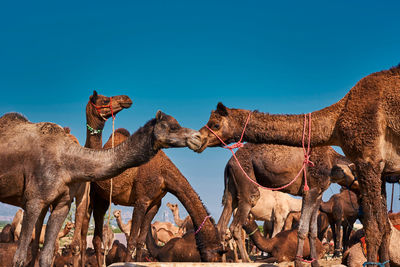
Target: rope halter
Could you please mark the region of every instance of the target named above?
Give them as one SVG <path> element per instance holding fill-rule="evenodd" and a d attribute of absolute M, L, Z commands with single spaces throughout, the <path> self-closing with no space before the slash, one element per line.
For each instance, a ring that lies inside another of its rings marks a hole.
<path fill-rule="evenodd" d="M 112 97 L 109 97 L 109 104 L 107 105 L 97 105 L 90 101 L 90 102 L 94 107 L 97 111 L 100 116 L 106 121 L 108 119 L 103 116 L 105 115 L 101 113 L 101 109 L 104 108 L 110 108 L 111 112 L 112 118 L 115 119 L 115 117 L 112 106 Z"/>

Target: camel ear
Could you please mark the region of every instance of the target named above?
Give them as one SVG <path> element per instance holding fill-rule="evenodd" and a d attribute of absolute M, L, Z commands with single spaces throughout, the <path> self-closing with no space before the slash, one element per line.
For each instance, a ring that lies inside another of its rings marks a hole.
<path fill-rule="evenodd" d="M 217 105 L 217 110 L 216 108 L 217 113 L 218 113 L 222 116 L 228 116 L 228 110 L 226 106 L 224 106 L 220 101 Z"/>
<path fill-rule="evenodd" d="M 96 90 L 94 90 L 92 95 L 91 95 L 89 99 L 90 99 L 91 102 L 95 104 L 97 100 L 98 94 Z"/>
<path fill-rule="evenodd" d="M 156 114 L 156 120 L 159 121 L 163 119 L 165 115 L 161 110 L 158 110 Z"/>

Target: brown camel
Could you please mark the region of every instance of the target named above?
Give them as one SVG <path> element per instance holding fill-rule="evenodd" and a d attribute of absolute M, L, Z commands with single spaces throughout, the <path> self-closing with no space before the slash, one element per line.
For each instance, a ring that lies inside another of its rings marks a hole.
<path fill-rule="evenodd" d="M 400 251 L 398 247 L 400 240 L 400 231 L 398 228 L 394 227 L 395 225 L 399 226 L 400 220 L 400 213 L 393 213 L 389 215 L 389 220 L 391 228 L 390 239 L 389 253 L 390 265 L 392 267 L 400 267 Z M 366 262 L 365 251 L 362 242 L 359 242 L 349 248 L 343 255 L 342 263 L 349 267 L 357 267 L 362 266 L 363 263 Z"/>
<path fill-rule="evenodd" d="M 190 216 L 186 216 L 185 219 L 182 220 L 179 215 L 179 209 L 178 204 L 173 204 L 168 202 L 167 205 L 167 206 L 171 211 L 173 214 L 174 220 L 176 225 L 181 229 L 182 229 L 182 233 L 187 233 L 185 232 L 193 230 L 193 224 L 191 220 Z"/>
<path fill-rule="evenodd" d="M 28 247 L 33 229 L 35 226 L 37 237 L 39 237 L 45 215 L 50 205 L 52 206 L 52 211 L 47 224 L 45 241 L 40 258 L 40 266 L 50 266 L 52 259 L 56 237 L 68 213 L 71 202 L 82 182 L 102 180 L 116 176 L 128 168 L 140 165 L 146 162 L 156 155 L 161 148 L 188 146 L 193 149 L 197 149 L 200 144 L 200 137 L 198 132 L 187 128 L 182 128 L 174 118 L 159 111 L 154 119 L 152 119 L 131 136 L 122 144 L 113 149 L 103 150 L 92 150 L 79 146 L 66 134 L 63 128 L 55 124 L 46 122 L 38 123 L 32 123 L 20 114 L 14 113 L 8 113 L 0 118 L 0 159 L 2 163 L 0 167 L 0 201 L 21 207 L 25 210 L 23 218 L 22 229 L 18 248 L 14 256 L 13 265 L 19 267 L 25 264 Z M 32 255 L 35 260 L 38 250 L 38 238 L 36 238 L 32 248 Z"/>
<path fill-rule="evenodd" d="M 61 238 L 65 237 L 71 230 L 73 227 L 74 229 L 74 223 L 70 222 L 67 222 L 62 230 L 60 231 L 59 232 L 57 236 L 56 242 Z M 47 226 L 48 225 L 43 225 L 42 228 L 39 240 L 39 244 L 44 244 L 45 238 L 45 234 Z M 35 239 L 35 231 L 33 231 L 32 236 L 32 241 L 36 240 Z"/>
<path fill-rule="evenodd" d="M 302 147 L 303 133 L 303 127 L 311 123 L 311 135 L 305 134 L 305 141 L 309 138 L 312 147 L 333 145 L 340 146 L 345 154 L 356 165 L 356 172 L 360 187 L 361 205 L 364 211 L 363 222 L 366 232 L 366 237 L 368 249 L 368 261 L 373 263 L 379 253 L 380 262 L 384 262 L 390 258 L 388 253 L 390 228 L 387 216 L 386 191 L 382 174 L 400 174 L 400 153 L 397 148 L 400 141 L 400 96 L 399 92 L 400 84 L 400 64 L 392 69 L 371 74 L 362 79 L 338 102 L 326 108 L 311 113 L 307 116 L 301 115 L 275 115 L 253 111 L 242 140 L 254 143 L 271 143 Z M 228 143 L 238 141 L 240 137 L 249 114 L 249 110 L 229 109 L 220 103 L 212 113 L 207 125 L 211 129 L 223 140 Z M 201 130 L 202 136 L 202 147 L 197 152 L 203 151 L 208 146 L 220 146 L 221 142 L 204 126 Z M 307 220 L 302 220 L 299 230 L 299 240 L 297 255 L 301 256 L 303 240 L 310 226 Z M 311 244 L 316 237 L 316 226 L 312 233 Z M 316 224 L 316 216 L 314 216 L 311 225 Z M 312 257 L 316 258 L 316 252 L 312 250 Z M 310 190 L 307 195 L 311 196 L 315 193 Z M 296 260 L 296 265 L 301 265 L 300 260 Z M 304 217 L 311 216 L 304 213 Z"/>
<path fill-rule="evenodd" d="M 291 230 L 283 231 L 279 233 L 274 237 L 269 239 L 264 237 L 260 232 L 258 226 L 255 222 L 253 218 L 248 218 L 243 227 L 249 235 L 251 239 L 258 249 L 271 254 L 270 258 L 266 261 L 270 263 L 277 262 L 287 262 L 294 261 L 296 258 L 297 234 L 298 236 L 297 230 Z M 310 257 L 310 243 L 308 238 L 306 238 L 304 244 L 303 257 Z M 324 253 L 324 249 L 322 243 L 317 239 L 316 245 L 316 249 L 319 256 L 322 257 Z"/>
<path fill-rule="evenodd" d="M 326 235 L 326 233 L 329 227 L 329 221 L 327 213 L 321 212 L 319 210 L 317 219 L 318 233 L 318 239 L 322 242 Z M 292 212 L 287 216 L 283 229 L 281 229 L 285 231 L 288 230 L 298 229 L 299 223 L 300 225 L 301 212 Z M 329 241 L 329 236 L 325 238 Z"/>
<path fill-rule="evenodd" d="M 132 216 L 132 224 L 127 245 L 129 251 L 126 261 L 130 261 L 136 255 L 136 261 L 142 261 L 143 248 L 148 230 L 147 228 L 157 212 L 161 204 L 161 200 L 167 192 L 174 194 L 181 202 L 188 211 L 194 223 L 196 229 L 201 225 L 208 214 L 198 195 L 193 189 L 185 178 L 165 154 L 162 150 L 151 161 L 139 167 L 129 169 L 117 177 L 113 177 L 113 185 L 112 200 L 114 204 L 129 206 L 134 206 L 134 210 Z M 100 228 L 96 225 L 101 225 L 103 221 L 104 215 L 108 207 L 110 188 L 110 181 L 102 181 L 91 184 L 91 198 L 93 205 L 93 211 L 95 222 L 95 232 L 93 242 L 95 250 L 101 246 L 101 235 Z M 220 244 L 217 230 L 214 224 L 211 220 L 207 219 L 202 229 L 198 235 L 197 241 L 199 245 L 200 254 L 203 261 L 220 261 L 223 250 Z M 129 133 L 124 129 L 117 129 L 115 132 L 115 145 L 123 141 Z M 111 136 L 104 147 L 104 148 L 111 147 Z"/>
<path fill-rule="evenodd" d="M 123 262 L 128 252 L 127 248 L 117 240 L 114 240 L 114 241 L 109 252 L 107 253 L 106 260 L 106 264 L 107 266 L 117 262 Z"/>
<path fill-rule="evenodd" d="M 183 234 L 178 227 L 169 222 L 164 222 L 156 221 L 151 225 L 154 233 L 153 237 L 164 244 L 168 242 L 171 239 L 177 237 L 182 237 Z"/>
<path fill-rule="evenodd" d="M 14 242 L 14 232 L 13 228 L 11 224 L 8 224 L 4 226 L 0 234 L 0 243 L 9 243 Z"/>
<path fill-rule="evenodd" d="M 146 238 L 146 245 L 152 257 L 156 258 L 160 262 L 201 262 L 201 256 L 198 249 L 196 247 L 196 239 L 195 235 L 193 231 L 188 232 L 181 237 L 177 237 L 172 239 L 163 246 L 159 247 L 154 239 L 151 231 L 149 231 Z"/>
<path fill-rule="evenodd" d="M 350 234 L 353 228 L 353 226 L 358 217 L 359 208 L 357 195 L 353 192 L 349 190 L 344 190 L 342 189 L 340 193 L 332 195 L 330 199 L 326 202 L 322 202 L 320 208 L 321 211 L 327 214 L 332 231 L 334 243 L 334 248 L 335 250 L 333 256 L 338 258 L 341 254 L 341 253 L 347 250 Z M 343 226 L 343 229 L 340 228 Z"/>
<path fill-rule="evenodd" d="M 297 175 L 304 161 L 302 148 L 279 145 L 255 144 L 248 143 L 237 151 L 236 156 L 244 169 L 251 179 L 268 187 L 278 187 L 288 183 Z M 282 192 L 269 192 L 264 194 L 274 195 L 279 194 L 279 199 L 284 199 L 288 203 L 292 198 L 284 194 L 283 192 L 294 195 L 303 196 L 303 205 L 297 204 L 295 210 L 302 209 L 302 217 L 304 222 L 300 229 L 305 229 L 304 224 L 311 227 L 315 227 L 314 231 L 317 231 L 317 224 L 313 225 L 314 219 L 316 224 L 319 205 L 321 201 L 323 192 L 330 186 L 330 172 L 333 166 L 338 163 L 347 164 L 351 164 L 345 157 L 339 154 L 331 147 L 326 146 L 313 149 L 310 156 L 311 160 L 315 162 L 315 167 L 307 169 L 308 177 L 308 183 L 310 187 L 310 191 L 307 195 L 303 191 L 303 184 L 301 179 L 297 179 L 293 184 L 281 190 Z M 240 231 L 247 218 L 250 211 L 257 202 L 260 196 L 260 190 L 266 190 L 260 189 L 248 179 L 240 168 L 235 159 L 231 158 L 225 169 L 225 178 L 224 209 L 218 224 L 220 233 L 224 233 L 227 224 L 234 208 L 238 208 L 230 227 L 232 233 L 236 240 L 240 240 Z M 276 222 L 277 226 L 273 233 L 275 234 L 283 228 L 284 222 L 290 210 L 290 204 L 283 205 L 280 200 L 276 202 L 277 210 L 282 209 L 280 218 Z M 238 243 L 243 261 L 250 261 L 243 248 L 240 241 Z M 275 205 L 273 201 L 269 201 L 271 216 Z M 267 206 L 263 205 L 267 209 Z"/>
<path fill-rule="evenodd" d="M 130 107 L 132 105 L 132 101 L 127 95 L 121 95 L 109 97 L 99 94 L 94 90 L 86 106 L 86 140 L 85 147 L 90 148 L 96 148 L 96 144 L 93 144 L 94 141 L 99 141 L 101 146 L 102 133 L 106 120 L 113 116 L 115 117 L 119 112 Z M 71 243 L 72 253 L 74 256 L 74 266 L 78 266 L 80 256 L 82 259 L 82 266 L 85 265 L 86 240 L 88 225 L 81 225 L 84 223 L 88 223 L 90 216 L 88 208 L 89 204 L 89 199 L 90 183 L 86 182 L 80 186 L 76 195 L 75 229 L 73 238 Z M 93 135 L 97 135 L 97 138 L 89 138 Z"/>
<path fill-rule="evenodd" d="M 113 213 L 113 214 L 116 219 L 118 225 L 121 231 L 125 234 L 126 240 L 130 239 L 129 238 L 129 234 L 131 226 L 132 220 L 129 220 L 127 224 L 124 224 L 121 217 L 121 210 L 115 210 Z"/>

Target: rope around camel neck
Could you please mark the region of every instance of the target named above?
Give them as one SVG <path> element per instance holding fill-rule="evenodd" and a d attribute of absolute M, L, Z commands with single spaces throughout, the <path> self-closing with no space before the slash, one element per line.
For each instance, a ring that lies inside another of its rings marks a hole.
<path fill-rule="evenodd" d="M 311 113 L 308 113 L 308 141 L 307 150 L 305 147 L 305 138 L 307 122 L 307 114 L 304 114 L 304 120 L 302 141 L 302 145 L 304 157 L 303 165 L 299 172 L 292 181 L 285 185 L 277 188 L 273 188 L 265 187 L 261 185 L 249 177 L 239 162 L 233 149 L 243 147 L 242 141 L 246 127 L 249 121 L 252 112 L 250 112 L 246 121 L 239 141 L 233 145 L 229 146 L 210 128 L 206 124 L 205 127 L 213 133 L 220 141 L 224 146 L 223 148 L 230 150 L 238 165 L 241 170 L 245 175 L 246 178 L 251 182 L 261 188 L 274 191 L 283 189 L 289 186 L 295 182 L 302 172 L 304 173 L 304 191 L 309 191 L 309 187 L 307 183 L 307 175 L 306 166 L 314 166 L 314 162 L 310 161 L 310 157 L 311 129 Z"/>

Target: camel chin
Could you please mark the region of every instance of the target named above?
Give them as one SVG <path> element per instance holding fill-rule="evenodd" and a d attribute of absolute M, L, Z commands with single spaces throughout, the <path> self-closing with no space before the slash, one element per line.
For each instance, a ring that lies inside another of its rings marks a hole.
<path fill-rule="evenodd" d="M 201 150 L 202 143 L 200 139 L 198 138 L 191 138 L 187 140 L 187 146 L 192 150 L 197 152 L 200 148 Z"/>

